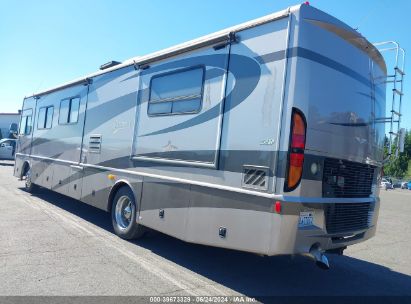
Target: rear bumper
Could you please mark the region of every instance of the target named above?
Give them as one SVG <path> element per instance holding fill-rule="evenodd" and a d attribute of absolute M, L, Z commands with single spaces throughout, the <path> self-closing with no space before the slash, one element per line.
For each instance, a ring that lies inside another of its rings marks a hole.
<path fill-rule="evenodd" d="M 277 229 L 272 231 L 272 242 L 270 246 L 269 255 L 307 253 L 314 244 L 319 245 L 322 250 L 329 250 L 352 245 L 367 240 L 375 235 L 380 202 L 378 198 L 370 198 L 368 201 L 351 199 L 344 202 L 337 202 L 341 199 L 332 202 L 328 199 L 321 203 L 321 199 L 316 202 L 290 202 L 286 200 L 282 202 L 282 215 L 273 214 L 281 223 Z M 327 210 L 331 205 L 344 204 L 344 206 L 351 204 L 353 208 L 367 204 L 370 206 L 366 225 L 356 225 L 355 221 L 360 218 L 355 214 L 345 218 L 334 214 L 331 222 L 329 218 L 330 214 Z M 303 226 L 299 224 L 300 212 L 305 212 L 308 211 L 312 212 L 314 216 L 313 224 L 308 226 Z M 340 224 L 345 222 L 347 224 Z"/>

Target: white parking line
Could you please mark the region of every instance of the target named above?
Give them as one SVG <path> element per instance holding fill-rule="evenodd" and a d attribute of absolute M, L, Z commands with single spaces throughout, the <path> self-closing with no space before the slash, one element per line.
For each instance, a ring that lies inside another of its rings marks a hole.
<path fill-rule="evenodd" d="M 226 290 L 217 287 L 214 282 L 201 279 L 198 275 L 193 273 L 189 270 L 183 268 L 179 266 L 173 265 L 173 262 L 157 257 L 150 251 L 150 257 L 144 257 L 131 251 L 124 246 L 124 241 L 110 233 L 66 211 L 44 201 L 37 197 L 29 197 L 23 195 L 25 202 L 32 207 L 40 210 L 45 213 L 56 221 L 62 222 L 77 230 L 90 236 L 95 236 L 107 246 L 114 249 L 121 254 L 136 263 L 148 272 L 154 275 L 160 279 L 168 282 L 176 286 L 179 290 L 183 290 L 193 296 L 213 294 L 221 296 L 228 295 Z M 16 194 L 21 190 L 15 189 Z M 149 251 L 140 247 L 138 249 Z"/>

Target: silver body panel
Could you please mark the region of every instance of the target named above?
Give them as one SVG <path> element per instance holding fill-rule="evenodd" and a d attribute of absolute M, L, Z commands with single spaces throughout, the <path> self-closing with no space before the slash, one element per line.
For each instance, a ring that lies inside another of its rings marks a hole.
<path fill-rule="evenodd" d="M 163 51 L 142 57 L 25 99 L 22 110 L 32 109 L 34 121 L 41 106 L 54 106 L 53 128 L 40 130 L 35 126 L 31 135 L 20 135 L 14 174 L 19 177 L 27 162 L 34 172 L 34 183 L 80 200 L 104 210 L 110 210 L 110 198 L 119 185 L 128 185 L 134 192 L 138 206 L 138 220 L 141 224 L 189 242 L 236 249 L 270 255 L 308 252 L 313 243 L 319 243 L 323 249 L 340 248 L 374 236 L 379 204 L 377 189 L 368 198 L 327 198 L 322 195 L 322 180 L 305 173 L 299 186 L 292 192 L 283 192 L 289 141 L 290 120 L 292 107 L 302 110 L 307 120 L 306 167 L 313 159 L 336 158 L 364 164 L 381 162 L 383 130 L 372 122 L 374 118 L 385 111 L 382 95 L 385 88 L 373 80 L 383 77 L 385 72 L 377 56 L 359 48 L 353 29 L 306 4 Z M 194 113 L 177 115 L 149 116 L 148 111 L 151 83 L 156 76 L 201 66 L 204 71 L 200 110 Z M 370 202 L 374 208 L 369 228 L 338 235 L 327 233 L 324 211 L 329 204 Z M 70 125 L 59 125 L 60 101 L 70 97 L 80 98 L 78 123 Z M 314 226 L 302 229 L 298 225 L 300 212 L 309 210 L 315 213 Z M 249 168 L 258 170 L 265 177 L 259 184 L 246 183 L 245 175 Z M 280 214 L 274 213 L 274 202 L 282 201 L 283 210 Z M 226 236 L 218 235 L 221 228 L 225 228 Z M 337 238 L 351 236 L 343 241 Z M 158 216 L 161 209 L 165 216 Z"/>

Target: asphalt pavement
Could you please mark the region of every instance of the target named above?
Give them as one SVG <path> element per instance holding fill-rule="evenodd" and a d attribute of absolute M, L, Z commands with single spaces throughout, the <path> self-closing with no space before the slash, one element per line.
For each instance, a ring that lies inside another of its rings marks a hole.
<path fill-rule="evenodd" d="M 411 295 L 411 190 L 399 190 L 381 191 L 382 200 L 377 235 L 369 241 L 352 246 L 346 250 L 344 256 L 329 255 L 331 269 L 326 271 L 320 269 L 307 257 L 293 256 L 262 257 L 258 255 L 186 243 L 157 232 L 151 232 L 143 239 L 131 242 L 122 240 L 114 235 L 109 214 L 80 202 L 44 189 L 33 195 L 23 191 L 23 183 L 12 176 L 13 162 L 0 161 L 0 296 L 64 295 L 69 296 L 91 295 L 152 296 L 188 295 L 195 296 L 208 295 L 222 296 L 242 295 L 254 297 L 258 300 L 270 295 L 283 296 L 293 295 L 301 296 L 324 295 L 329 296 L 386 295 Z"/>

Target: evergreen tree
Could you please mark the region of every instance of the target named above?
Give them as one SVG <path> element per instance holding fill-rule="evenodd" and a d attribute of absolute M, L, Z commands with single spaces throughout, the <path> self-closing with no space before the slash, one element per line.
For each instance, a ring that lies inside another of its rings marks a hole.
<path fill-rule="evenodd" d="M 400 152 L 398 158 L 393 155 L 388 163 L 384 165 L 384 175 L 393 177 L 402 178 L 406 175 L 408 168 L 408 164 L 411 158 L 411 132 L 406 130 L 405 140 L 404 151 L 405 152 L 401 153 Z M 388 140 L 389 139 L 385 138 L 385 143 L 386 143 L 384 152 L 385 158 L 388 154 Z M 397 139 L 394 139 L 393 150 L 394 152 L 397 146 L 396 145 Z"/>

